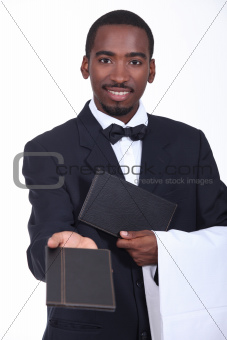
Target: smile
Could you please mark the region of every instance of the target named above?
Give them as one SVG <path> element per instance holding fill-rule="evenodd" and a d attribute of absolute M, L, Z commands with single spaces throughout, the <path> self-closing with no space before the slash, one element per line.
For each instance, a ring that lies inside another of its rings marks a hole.
<path fill-rule="evenodd" d="M 108 92 L 109 92 L 115 95 L 124 95 L 130 92 L 117 92 L 108 90 Z"/>
<path fill-rule="evenodd" d="M 115 91 L 107 90 L 107 93 L 112 100 L 118 101 L 122 101 L 126 99 L 127 99 L 131 92 L 129 91 Z"/>

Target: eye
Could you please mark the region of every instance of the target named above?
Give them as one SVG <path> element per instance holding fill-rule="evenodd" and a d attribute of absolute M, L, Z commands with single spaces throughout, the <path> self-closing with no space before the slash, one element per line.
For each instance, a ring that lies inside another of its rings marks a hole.
<path fill-rule="evenodd" d="M 133 60 L 129 62 L 134 64 L 132 65 L 140 65 L 143 63 L 141 61 L 137 60 Z"/>
<path fill-rule="evenodd" d="M 99 59 L 99 62 L 102 63 L 109 63 L 112 61 L 110 59 L 106 58 L 103 58 Z"/>

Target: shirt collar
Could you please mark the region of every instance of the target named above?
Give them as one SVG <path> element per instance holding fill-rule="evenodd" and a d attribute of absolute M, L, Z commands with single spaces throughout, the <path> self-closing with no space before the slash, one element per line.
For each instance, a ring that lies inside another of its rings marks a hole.
<path fill-rule="evenodd" d="M 92 98 L 89 104 L 89 107 L 93 115 L 101 126 L 104 129 L 114 123 L 123 127 L 129 127 L 127 126 L 133 127 L 142 124 L 148 125 L 148 116 L 144 107 L 140 99 L 139 102 L 139 107 L 137 111 L 130 121 L 126 124 L 118 119 L 117 119 L 106 114 L 98 110 L 93 99 Z"/>

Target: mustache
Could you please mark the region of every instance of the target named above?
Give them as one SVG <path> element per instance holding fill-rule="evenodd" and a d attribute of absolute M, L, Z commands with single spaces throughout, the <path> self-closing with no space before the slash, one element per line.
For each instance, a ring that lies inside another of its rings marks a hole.
<path fill-rule="evenodd" d="M 134 89 L 133 88 L 129 86 L 125 86 L 124 84 L 106 84 L 101 87 L 105 89 L 108 87 L 115 88 L 113 87 L 120 88 L 130 90 L 132 92 L 134 92 Z"/>

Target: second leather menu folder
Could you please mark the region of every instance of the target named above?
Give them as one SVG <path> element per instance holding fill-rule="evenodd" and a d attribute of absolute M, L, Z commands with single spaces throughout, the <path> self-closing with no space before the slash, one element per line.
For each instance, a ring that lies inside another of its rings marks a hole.
<path fill-rule="evenodd" d="M 79 215 L 78 219 L 94 227 L 118 237 L 120 231 L 135 231 L 144 230 L 167 231 L 177 205 L 151 193 L 150 192 L 108 173 L 94 175 L 92 183 Z"/>

